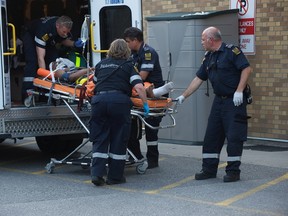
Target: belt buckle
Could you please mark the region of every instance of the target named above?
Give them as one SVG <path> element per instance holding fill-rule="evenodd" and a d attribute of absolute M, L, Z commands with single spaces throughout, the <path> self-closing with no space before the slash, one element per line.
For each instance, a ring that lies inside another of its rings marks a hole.
<path fill-rule="evenodd" d="M 227 96 L 221 96 L 221 99 L 227 99 L 229 97 Z"/>

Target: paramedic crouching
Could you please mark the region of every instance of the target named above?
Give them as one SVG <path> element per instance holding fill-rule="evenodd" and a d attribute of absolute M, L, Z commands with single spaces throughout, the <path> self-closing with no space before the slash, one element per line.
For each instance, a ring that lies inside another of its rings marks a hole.
<path fill-rule="evenodd" d="M 71 40 L 71 36 L 70 32 L 72 28 L 73 22 L 69 17 L 65 16 L 59 17 L 47 17 L 31 21 L 31 22 L 26 25 L 23 31 L 22 36 L 24 50 L 25 60 L 26 64 L 24 70 L 24 74 L 22 90 L 22 101 L 28 96 L 26 91 L 33 88 L 33 81 L 36 76 L 37 71 L 38 67 L 43 68 L 47 68 L 50 62 L 54 61 L 58 57 L 58 52 L 56 48 L 57 44 L 61 44 L 67 47 L 76 47 L 80 48 L 84 45 L 81 40 L 75 42 Z"/>
<path fill-rule="evenodd" d="M 124 170 L 126 158 L 126 150 L 130 131 L 132 102 L 130 98 L 133 86 L 144 104 L 145 115 L 149 115 L 149 109 L 145 89 L 141 78 L 133 66 L 132 61 L 128 59 L 131 53 L 126 41 L 122 39 L 117 39 L 112 42 L 106 58 L 100 62 L 95 67 L 94 81 L 96 85 L 91 103 L 92 109 L 90 124 L 90 141 L 93 142 L 93 148 L 91 172 L 92 183 L 98 186 L 104 185 L 105 181 L 104 178 L 107 174 L 106 185 L 125 183 Z M 108 173 L 106 173 L 106 165 L 108 162 Z"/>
<path fill-rule="evenodd" d="M 183 103 L 185 99 L 197 90 L 204 80 L 209 79 L 212 84 L 215 96 L 208 121 L 202 152 L 203 153 L 202 166 L 202 171 L 195 175 L 195 180 L 202 180 L 216 177 L 220 153 L 226 137 L 228 142 L 227 147 L 228 158 L 227 159 L 226 174 L 224 177 L 224 182 L 234 182 L 240 179 L 240 167 L 243 148 L 243 143 L 247 138 L 247 122 L 246 97 L 243 93 L 247 83 L 248 78 L 251 72 L 251 67 L 245 56 L 239 48 L 235 46 L 223 43 L 220 31 L 214 27 L 209 27 L 203 31 L 201 41 L 202 45 L 206 51 L 203 61 L 195 77 L 182 95 L 177 98 L 179 104 Z"/>

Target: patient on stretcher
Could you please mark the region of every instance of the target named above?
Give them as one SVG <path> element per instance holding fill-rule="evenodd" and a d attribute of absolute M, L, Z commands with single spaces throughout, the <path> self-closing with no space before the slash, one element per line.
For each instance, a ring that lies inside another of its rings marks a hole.
<path fill-rule="evenodd" d="M 81 83 L 80 83 L 82 78 L 87 77 L 87 73 L 90 74 L 93 70 L 94 72 L 94 68 L 76 68 L 74 63 L 68 59 L 64 58 L 57 58 L 55 62 L 51 62 L 54 73 L 55 78 L 59 78 L 60 81 L 70 83 L 74 83 L 76 80 L 76 84 L 83 84 Z M 148 99 L 149 98 L 158 98 L 172 91 L 174 87 L 172 82 L 170 82 L 160 87 L 156 88 L 155 89 L 153 83 L 146 82 L 144 83 Z M 39 72 L 38 70 L 38 75 L 45 77 L 49 76 L 49 74 L 47 74 L 48 70 L 40 70 Z M 132 90 L 132 96 L 137 96 L 137 92 L 134 90 Z M 87 80 L 86 78 L 85 81 Z"/>
<path fill-rule="evenodd" d="M 68 59 L 64 58 L 59 58 L 55 61 L 50 63 L 50 71 L 40 68 L 38 69 L 37 74 L 45 79 L 48 78 L 50 81 L 52 78 L 51 73 L 53 73 L 53 76 L 58 79 L 59 83 L 63 82 L 64 83 L 80 85 L 85 84 L 86 90 L 86 96 L 90 97 L 93 96 L 95 85 L 92 80 L 92 79 L 87 80 L 87 73 L 90 79 L 93 75 L 94 68 L 76 68 L 74 63 Z M 167 107 L 171 103 L 172 99 L 161 96 L 167 94 L 173 90 L 173 82 L 170 82 L 158 88 L 154 88 L 153 83 L 145 82 L 144 83 L 148 99 L 148 103 L 150 108 L 157 107 Z M 135 107 L 143 107 L 142 102 L 139 98 L 136 91 L 132 88 L 132 95 L 131 99 Z M 39 79 L 34 80 L 34 84 L 40 86 Z M 66 88 L 66 91 L 73 92 L 75 91 L 71 90 Z M 58 84 L 54 88 L 62 88 Z M 76 91 L 76 96 L 80 95 L 79 91 Z M 43 80 L 40 85 L 44 85 Z M 51 83 L 48 85 L 51 86 Z"/>
<path fill-rule="evenodd" d="M 84 77 L 87 77 L 87 74 L 89 74 L 95 69 L 93 68 L 76 68 L 74 63 L 68 59 L 64 58 L 59 58 L 55 60 L 57 61 L 52 62 L 52 70 L 55 71 L 54 74 L 55 77 L 60 79 L 60 81 L 64 81 L 70 83 L 74 83 L 76 80 L 76 84 L 78 84 L 79 81 L 80 83 L 80 79 Z M 78 83 L 77 81 L 78 79 Z"/>

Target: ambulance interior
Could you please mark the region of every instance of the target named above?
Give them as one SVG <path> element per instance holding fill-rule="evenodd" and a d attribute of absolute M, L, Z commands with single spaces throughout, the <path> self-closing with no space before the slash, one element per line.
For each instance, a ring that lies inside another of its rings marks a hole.
<path fill-rule="evenodd" d="M 16 35 L 16 55 L 11 57 L 10 61 L 11 95 L 12 106 L 18 106 L 23 105 L 21 95 L 22 82 L 23 76 L 25 63 L 25 59 L 22 48 L 23 44 L 21 40 L 21 31 L 24 25 L 31 20 L 47 16 L 57 16 L 66 15 L 70 17 L 73 21 L 73 27 L 71 31 L 73 40 L 77 40 L 80 36 L 81 30 L 81 26 L 84 20 L 85 15 L 89 13 L 88 0 L 20 0 L 8 0 L 7 3 L 7 11 L 8 23 L 12 23 L 15 27 Z M 64 56 L 69 52 L 73 52 L 76 50 L 70 50 L 63 47 L 58 48 L 60 56 Z"/>

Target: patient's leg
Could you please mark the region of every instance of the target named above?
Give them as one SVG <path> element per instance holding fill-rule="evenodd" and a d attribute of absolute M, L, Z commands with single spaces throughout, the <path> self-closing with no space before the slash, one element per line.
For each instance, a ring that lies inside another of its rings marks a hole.
<path fill-rule="evenodd" d="M 170 82 L 160 87 L 156 88 L 153 89 L 154 98 L 155 97 L 161 97 L 161 96 L 166 94 L 173 90 L 174 86 L 173 82 Z"/>
<path fill-rule="evenodd" d="M 72 82 L 76 81 L 77 79 L 85 75 L 87 75 L 88 72 L 89 74 L 89 68 L 83 68 L 85 69 L 81 69 L 75 72 L 69 74 L 69 81 Z"/>
<path fill-rule="evenodd" d="M 83 69 L 81 69 L 71 73 L 69 73 L 62 69 L 57 70 L 54 75 L 55 75 L 56 78 L 59 78 L 64 81 L 69 82 L 73 82 L 77 80 L 79 78 L 86 75 L 89 70 L 90 69 L 85 68 Z"/>

